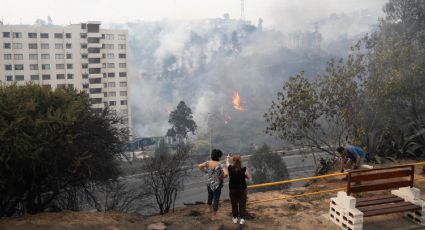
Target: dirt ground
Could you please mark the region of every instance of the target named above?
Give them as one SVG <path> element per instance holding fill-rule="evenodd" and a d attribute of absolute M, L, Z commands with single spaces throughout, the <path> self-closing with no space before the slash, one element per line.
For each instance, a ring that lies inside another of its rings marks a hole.
<path fill-rule="evenodd" d="M 254 193 L 249 194 L 249 200 L 247 206 L 248 216 L 246 224 L 242 226 L 235 224 L 231 221 L 231 209 L 229 200 L 222 201 L 218 212 L 219 220 L 211 221 L 207 205 L 193 205 L 177 209 L 173 212 L 165 215 L 144 216 L 135 214 L 84 212 L 73 212 L 45 213 L 17 218 L 8 218 L 0 219 L 0 230 L 37 230 L 41 229 L 62 230 L 96 230 L 100 229 L 113 230 L 119 230 L 146 229 L 153 224 L 164 224 L 169 229 L 183 230 L 200 229 L 292 229 L 338 230 L 337 226 L 327 219 L 330 197 L 336 196 L 336 192 L 258 203 L 249 203 L 260 200 L 276 198 L 336 188 L 344 187 L 345 183 L 339 178 L 318 182 L 306 188 L 291 189 L 285 192 L 277 191 Z M 400 214 L 365 218 L 364 230 L 387 229 L 425 229 L 425 227 L 413 223 L 406 219 Z M 425 187 L 425 178 L 416 176 L 421 179 L 414 185 L 424 191 Z M 425 200 L 425 193 L 421 197 Z"/>

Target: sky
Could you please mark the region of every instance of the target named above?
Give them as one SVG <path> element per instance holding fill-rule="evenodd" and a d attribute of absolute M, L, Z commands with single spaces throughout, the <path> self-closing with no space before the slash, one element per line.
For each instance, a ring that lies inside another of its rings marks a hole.
<path fill-rule="evenodd" d="M 241 14 L 241 0 L 235 0 L 35 0 L 1 0 L 0 15 L 3 19 L 5 24 L 33 24 L 39 18 L 46 20 L 47 16 L 51 16 L 54 24 L 63 25 L 83 22 L 91 20 L 116 23 L 121 23 L 138 20 L 150 21 L 168 19 L 198 19 L 222 17 L 224 13 L 229 13 L 232 18 L 239 18 Z M 375 9 L 380 12 L 386 0 L 245 0 L 245 18 L 255 23 L 260 17 L 264 19 L 264 27 L 278 27 L 289 22 L 300 22 L 296 19 L 308 21 L 335 13 L 348 13 L 365 9 Z"/>

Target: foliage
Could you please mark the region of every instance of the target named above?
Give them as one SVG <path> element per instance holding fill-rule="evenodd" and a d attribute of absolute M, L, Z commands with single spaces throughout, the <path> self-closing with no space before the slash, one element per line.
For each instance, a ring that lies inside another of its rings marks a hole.
<path fill-rule="evenodd" d="M 177 109 L 171 112 L 169 118 L 169 123 L 173 126 L 167 132 L 167 136 L 171 136 L 177 138 L 177 139 L 180 143 L 185 139 L 188 137 L 187 133 L 191 132 L 194 135 L 197 128 L 197 126 L 193 118 L 192 112 L 190 108 L 186 106 L 185 102 L 184 101 L 180 101 L 177 107 Z"/>
<path fill-rule="evenodd" d="M 91 108 L 88 96 L 83 92 L 79 92 L 69 89 L 58 89 L 54 91 L 38 86 L 29 84 L 24 86 L 0 86 L 0 216 L 10 216 L 20 213 L 33 213 L 42 212 L 56 198 L 64 192 L 73 188 L 85 187 L 90 183 L 106 181 L 119 175 L 119 171 L 115 159 L 120 156 L 122 146 L 127 137 L 127 129 L 123 128 L 121 118 L 115 116 L 107 110 L 98 112 Z"/>
<path fill-rule="evenodd" d="M 289 179 L 289 172 L 287 168 L 285 163 L 280 155 L 271 151 L 270 147 L 265 144 L 257 150 L 249 159 L 249 171 L 251 172 L 254 184 L 268 183 L 269 182 L 285 180 Z M 268 187 L 255 189 L 258 191 L 263 191 L 277 189 L 283 189 L 288 188 L 291 184 L 285 184 Z"/>
<path fill-rule="evenodd" d="M 144 160 L 143 169 L 147 174 L 144 178 L 144 183 L 148 188 L 150 193 L 154 196 L 159 209 L 159 213 L 162 214 L 168 213 L 171 207 L 174 207 L 175 201 L 178 194 L 183 188 L 185 179 L 188 175 L 192 168 L 188 163 L 189 155 L 191 151 L 192 147 L 191 145 L 182 143 L 177 146 L 175 153 L 170 153 L 165 143 L 161 143 L 155 152 L 154 156 Z"/>

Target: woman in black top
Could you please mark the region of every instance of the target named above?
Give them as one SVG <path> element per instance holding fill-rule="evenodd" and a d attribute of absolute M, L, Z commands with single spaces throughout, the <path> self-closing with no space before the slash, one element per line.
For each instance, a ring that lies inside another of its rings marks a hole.
<path fill-rule="evenodd" d="M 246 183 L 246 179 L 252 178 L 247 171 L 246 167 L 242 167 L 242 164 L 240 155 L 236 155 L 232 157 L 232 165 L 229 165 L 229 155 L 226 162 L 228 167 L 225 167 L 230 179 L 229 182 L 229 195 L 231 200 L 232 210 L 232 221 L 236 224 L 238 221 L 238 217 L 240 217 L 240 224 L 245 224 L 247 192 L 246 190 L 247 186 Z"/>

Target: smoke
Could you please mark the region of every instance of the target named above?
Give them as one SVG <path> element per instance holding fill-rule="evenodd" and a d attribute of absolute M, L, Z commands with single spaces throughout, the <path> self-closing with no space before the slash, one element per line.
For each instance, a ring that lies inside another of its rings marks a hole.
<path fill-rule="evenodd" d="M 371 26 L 377 23 L 377 15 L 373 16 L 368 10 L 360 10 L 350 13 L 338 11 L 334 7 L 339 1 L 328 1 L 332 7 L 322 2 L 307 1 L 307 6 L 296 1 L 287 1 L 288 4 L 276 5 L 273 10 L 276 29 L 260 29 L 250 23 L 238 20 L 223 18 L 200 20 L 178 21 L 137 22 L 122 24 L 114 24 L 113 27 L 129 29 L 130 39 L 131 82 L 130 87 L 134 136 L 163 136 L 170 127 L 168 123 L 169 113 L 176 108 L 179 101 L 183 100 L 192 110 L 199 129 L 196 139 L 206 139 L 208 131 L 213 130 L 213 143 L 228 151 L 242 151 L 252 145 L 260 145 L 264 142 L 274 145 L 280 144 L 274 139 L 266 136 L 263 132 L 265 125 L 263 115 L 283 83 L 288 77 L 304 69 L 308 75 L 314 75 L 322 71 L 327 59 L 346 54 L 350 44 L 357 39 L 357 35 L 370 31 Z M 233 110 L 232 97 L 235 91 L 239 92 L 244 111 Z M 302 35 L 302 42 L 298 41 L 296 47 L 290 46 L 295 31 Z M 319 32 L 315 33 L 314 23 L 319 23 Z M 327 44 L 339 48 L 335 52 Z"/>

